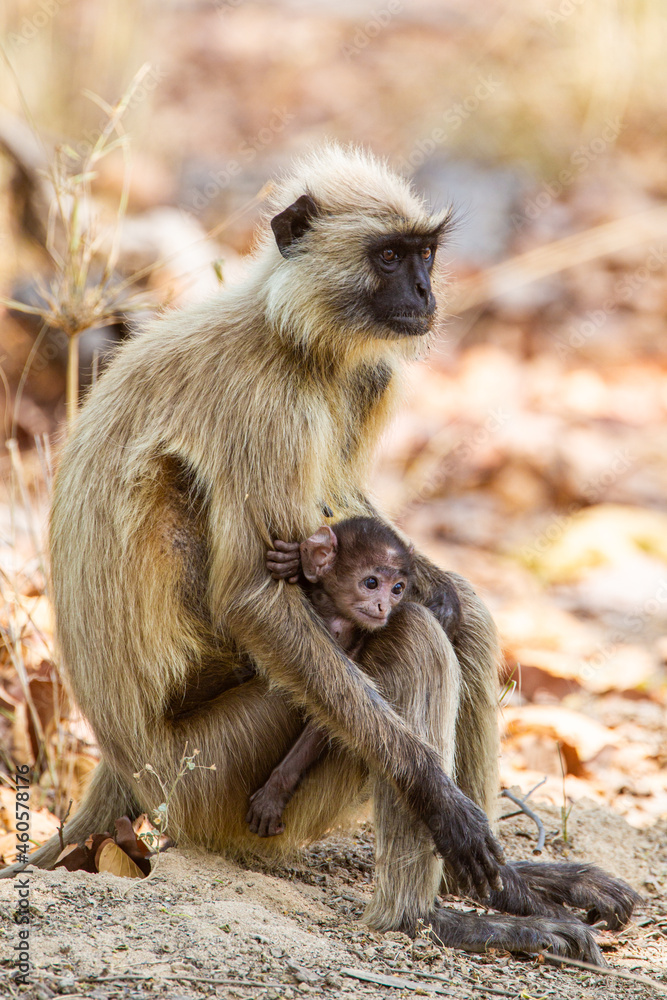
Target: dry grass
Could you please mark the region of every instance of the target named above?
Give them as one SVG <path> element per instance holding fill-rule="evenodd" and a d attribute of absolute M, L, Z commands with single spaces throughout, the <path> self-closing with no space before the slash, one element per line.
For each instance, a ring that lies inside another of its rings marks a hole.
<path fill-rule="evenodd" d="M 67 144 L 57 146 L 46 178 L 51 199 L 46 236 L 46 248 L 53 270 L 53 278 L 47 283 L 41 283 L 39 290 L 44 306 L 31 306 L 9 299 L 3 300 L 5 304 L 19 311 L 39 316 L 43 325 L 25 369 L 25 376 L 47 328 L 62 330 L 68 338 L 67 405 L 68 424 L 72 424 L 76 415 L 79 390 L 78 377 L 79 367 L 78 338 L 82 332 L 115 319 L 121 295 L 121 281 L 116 275 L 121 227 L 126 214 L 130 180 L 129 141 L 122 127 L 122 119 L 134 92 L 150 68 L 145 64 L 136 74 L 129 88 L 116 104 L 109 105 L 96 95 L 87 94 L 103 111 L 105 120 L 97 140 L 83 157 Z M 100 222 L 99 211 L 91 189 L 100 162 L 120 147 L 125 161 L 123 184 L 111 233 Z M 144 301 L 137 295 L 123 300 L 123 312 L 143 307 Z M 129 282 L 123 281 L 123 292 Z"/>

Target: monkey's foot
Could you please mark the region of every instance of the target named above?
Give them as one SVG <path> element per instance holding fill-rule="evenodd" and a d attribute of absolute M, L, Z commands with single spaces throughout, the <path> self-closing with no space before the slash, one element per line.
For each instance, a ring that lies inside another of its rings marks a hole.
<path fill-rule="evenodd" d="M 555 905 L 564 905 L 587 911 L 586 919 L 589 924 L 604 921 L 608 929 L 617 930 L 630 920 L 634 907 L 641 902 L 641 896 L 622 880 L 615 878 L 593 865 L 562 862 L 538 862 L 526 861 L 508 864 L 502 869 L 503 889 L 491 893 L 487 901 L 493 908 L 516 914 L 554 913 Z"/>
<path fill-rule="evenodd" d="M 284 832 L 285 827 L 282 821 L 282 813 L 290 797 L 282 788 L 278 788 L 276 783 L 270 779 L 249 798 L 250 807 L 246 816 L 246 820 L 252 832 L 261 837 L 275 836 Z"/>
<path fill-rule="evenodd" d="M 430 926 L 432 939 L 446 946 L 478 953 L 494 950 L 534 954 L 546 951 L 602 966 L 606 964 L 592 933 L 585 925 L 575 920 L 555 920 L 543 917 L 519 917 L 511 916 L 466 914 L 443 908 L 436 908 L 426 921 Z"/>

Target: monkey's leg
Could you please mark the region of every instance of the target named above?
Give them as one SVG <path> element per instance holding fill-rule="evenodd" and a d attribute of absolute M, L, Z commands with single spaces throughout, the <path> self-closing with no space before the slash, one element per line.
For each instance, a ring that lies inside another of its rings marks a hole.
<path fill-rule="evenodd" d="M 463 792 L 484 810 L 493 830 L 497 814 L 499 783 L 498 666 L 500 653 L 497 631 L 489 611 L 476 594 L 470 583 L 458 574 L 445 572 L 420 553 L 415 551 L 413 578 L 408 595 L 411 601 L 422 603 L 436 618 L 452 643 L 461 669 L 461 692 L 456 731 L 456 782 Z M 371 517 L 383 518 L 367 499 L 364 503 Z"/>
<path fill-rule="evenodd" d="M 480 952 L 492 948 L 514 951 L 538 952 L 546 949 L 603 964 L 602 956 L 590 931 L 563 910 L 558 912 L 563 919 L 528 918 L 461 914 L 434 905 L 443 869 L 442 862 L 435 856 L 427 826 L 419 824 L 410 816 L 388 782 L 377 780 L 374 792 L 376 836 L 376 891 L 363 919 L 378 930 L 401 929 L 414 935 L 420 920 L 431 926 L 435 935 L 444 945 Z M 374 676 L 379 687 L 413 729 L 439 750 L 444 768 L 458 777 L 458 757 L 454 760 L 454 739 L 463 686 L 458 660 L 444 632 L 422 606 L 408 603 L 397 609 L 386 628 L 375 634 L 367 643 L 363 660 L 364 669 Z"/>
<path fill-rule="evenodd" d="M 404 603 L 395 610 L 386 627 L 367 638 L 360 665 L 372 676 L 387 699 L 411 727 L 438 751 L 445 772 L 452 776 L 454 764 L 455 729 L 460 695 L 460 677 L 459 666 L 451 646 L 444 633 L 426 610 L 418 604 Z M 432 836 L 427 826 L 418 822 L 407 810 L 389 781 L 377 779 L 374 786 L 374 814 L 376 834 L 376 890 L 363 919 L 377 930 L 402 929 L 414 933 L 419 919 L 424 919 L 432 910 L 442 875 L 442 860 L 434 853 Z"/>
<path fill-rule="evenodd" d="M 496 631 L 490 615 L 467 581 L 456 574 L 444 573 L 421 556 L 418 560 L 417 582 L 421 598 L 445 627 L 448 617 L 437 615 L 440 605 L 446 610 L 452 607 L 449 595 L 454 585 L 460 605 L 460 617 L 454 646 L 461 666 L 462 692 L 457 723 L 456 746 L 456 782 L 465 793 L 484 808 L 491 821 L 495 819 L 497 806 L 499 741 L 497 721 L 497 671 L 498 651 Z M 601 918 L 612 928 L 627 923 L 639 897 L 627 884 L 596 868 L 565 863 L 520 862 L 507 864 L 502 871 L 503 890 L 494 890 L 484 901 L 499 910 L 522 916 L 535 915 L 560 919 L 572 919 L 564 905 L 587 910 L 589 923 Z M 455 872 L 445 870 L 445 888 L 453 892 L 458 888 Z"/>
<path fill-rule="evenodd" d="M 251 831 L 261 837 L 274 836 L 283 832 L 282 812 L 293 796 L 305 773 L 317 760 L 328 741 L 327 734 L 312 721 L 307 723 L 303 731 L 287 754 L 274 769 L 269 778 L 250 798 L 250 806 L 246 819 Z"/>
<path fill-rule="evenodd" d="M 641 896 L 622 880 L 615 878 L 593 865 L 567 862 L 540 862 L 527 861 L 509 863 L 502 871 L 503 887 L 502 891 L 492 891 L 485 902 L 497 909 L 516 914 L 561 915 L 567 912 L 563 905 L 586 911 L 586 921 L 591 924 L 604 920 L 609 929 L 616 930 L 628 922 L 636 905 L 641 901 Z"/>
<path fill-rule="evenodd" d="M 456 782 L 463 792 L 484 809 L 492 825 L 496 819 L 499 787 L 498 671 L 499 647 L 497 632 L 492 617 L 467 580 L 457 574 L 444 572 L 417 553 L 415 581 L 417 599 L 433 613 L 447 632 L 452 593 L 456 594 L 460 615 L 453 645 L 461 670 L 461 695 L 456 728 Z"/>

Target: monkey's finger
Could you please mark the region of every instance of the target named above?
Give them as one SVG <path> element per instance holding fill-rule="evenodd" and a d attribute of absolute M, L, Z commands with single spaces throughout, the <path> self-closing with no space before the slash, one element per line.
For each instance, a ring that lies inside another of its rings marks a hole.
<path fill-rule="evenodd" d="M 267 559 L 277 562 L 284 562 L 295 561 L 299 558 L 298 554 L 293 551 L 288 551 L 282 549 L 278 550 L 267 550 Z"/>
<path fill-rule="evenodd" d="M 273 579 L 280 580 L 288 580 L 293 583 L 298 582 L 298 567 L 294 566 L 278 567 L 267 564 L 267 568 L 270 572 Z"/>
<path fill-rule="evenodd" d="M 499 841 L 494 836 L 489 829 L 487 832 L 487 843 L 498 865 L 504 866 L 506 862 L 503 848 Z"/>
<path fill-rule="evenodd" d="M 298 581 L 298 573 L 300 566 L 299 561 L 290 561 L 283 563 L 278 563 L 267 559 L 267 568 L 275 579 L 286 579 L 294 576 Z"/>
<path fill-rule="evenodd" d="M 496 854 L 495 845 L 491 834 L 488 831 L 486 836 L 475 844 L 471 851 L 471 856 L 475 858 L 476 863 L 480 865 L 485 879 L 491 888 L 498 877 L 499 865 L 503 863 L 497 859 Z"/>
<path fill-rule="evenodd" d="M 298 542 L 288 542 L 278 539 L 273 542 L 273 549 L 277 552 L 281 552 L 294 554 L 298 554 L 300 550 L 300 546 Z"/>
<path fill-rule="evenodd" d="M 466 867 L 469 880 L 473 887 L 477 896 L 481 899 L 485 899 L 489 895 L 490 889 L 489 881 L 482 865 L 477 858 L 471 855 L 466 860 Z"/>
<path fill-rule="evenodd" d="M 505 854 L 500 843 L 496 839 L 489 829 L 486 833 L 486 848 L 495 862 L 494 868 L 505 864 Z"/>

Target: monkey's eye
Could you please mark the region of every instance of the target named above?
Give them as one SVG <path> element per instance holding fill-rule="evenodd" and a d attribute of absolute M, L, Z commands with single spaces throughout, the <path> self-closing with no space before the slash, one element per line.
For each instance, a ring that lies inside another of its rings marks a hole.
<path fill-rule="evenodd" d="M 392 593 L 395 595 L 400 596 L 405 588 L 405 584 L 402 582 L 397 582 L 392 588 Z"/>
<path fill-rule="evenodd" d="M 432 257 L 432 249 L 429 247 L 427 247 L 421 251 L 421 255 L 424 261 L 429 261 Z"/>
<path fill-rule="evenodd" d="M 398 255 L 392 248 L 387 248 L 382 251 L 381 256 L 383 260 L 388 263 L 394 262 L 398 259 Z"/>
<path fill-rule="evenodd" d="M 378 586 L 378 580 L 373 576 L 367 578 L 363 581 L 366 588 L 370 590 L 375 590 Z"/>

